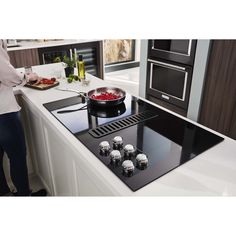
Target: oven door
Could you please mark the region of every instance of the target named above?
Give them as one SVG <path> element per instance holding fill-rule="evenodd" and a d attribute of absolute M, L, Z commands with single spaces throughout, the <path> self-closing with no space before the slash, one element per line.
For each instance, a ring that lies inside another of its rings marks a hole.
<path fill-rule="evenodd" d="M 193 40 L 188 39 L 184 40 L 149 40 L 149 57 L 151 57 L 154 59 L 162 59 L 175 62 L 189 65 L 193 65 L 195 56 L 196 46 L 196 41 L 198 40 Z"/>
<path fill-rule="evenodd" d="M 170 103 L 187 110 L 189 98 L 190 90 L 192 75 L 192 68 L 188 66 L 181 66 L 160 61 L 155 61 L 148 58 L 148 65 L 149 69 L 148 78 L 147 94 Z"/>

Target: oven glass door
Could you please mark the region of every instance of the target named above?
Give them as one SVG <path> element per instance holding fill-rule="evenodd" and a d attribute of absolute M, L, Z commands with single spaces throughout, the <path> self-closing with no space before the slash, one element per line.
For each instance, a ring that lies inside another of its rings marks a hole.
<path fill-rule="evenodd" d="M 158 60 L 148 59 L 148 66 L 149 68 L 148 73 L 148 77 L 147 96 L 151 96 L 155 98 L 160 99 L 185 110 L 187 110 L 188 105 L 191 86 L 192 74 L 192 67 L 185 65 L 181 66 L 176 64 L 168 63 L 164 61 Z"/>
<path fill-rule="evenodd" d="M 155 62 L 151 61 L 151 65 L 150 84 L 150 88 L 159 92 L 162 93 L 162 98 L 169 100 L 169 96 L 179 100 L 184 101 L 186 96 L 186 89 L 188 76 L 188 72 L 187 72 L 185 67 L 182 67 L 166 63 L 160 62 Z"/>
<path fill-rule="evenodd" d="M 157 50 L 164 51 L 177 54 L 182 54 L 188 56 L 190 56 L 192 40 L 153 40 L 152 43 L 152 48 L 153 50 Z"/>
<path fill-rule="evenodd" d="M 153 39 L 148 41 L 148 58 L 155 60 L 164 60 L 181 64 L 193 66 L 194 62 L 196 49 L 197 41 L 198 40 L 192 40 L 188 39 L 182 40 L 165 40 Z"/>

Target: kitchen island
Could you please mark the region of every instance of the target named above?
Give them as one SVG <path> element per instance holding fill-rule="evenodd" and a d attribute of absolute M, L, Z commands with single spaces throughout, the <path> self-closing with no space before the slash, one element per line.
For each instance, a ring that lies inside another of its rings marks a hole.
<path fill-rule="evenodd" d="M 54 101 L 75 96 L 74 92 L 67 92 L 60 91 L 55 88 L 44 91 L 39 91 L 24 87 L 16 87 L 15 92 L 18 97 L 22 107 L 23 118 L 26 130 L 27 141 L 30 148 L 29 153 L 32 159 L 35 172 L 39 177 L 51 195 L 60 196 L 156 196 L 187 196 L 232 195 L 236 195 L 236 142 L 231 139 L 211 130 L 211 132 L 225 138 L 224 141 L 199 155 L 195 158 L 142 188 L 134 192 L 131 190 L 118 178 L 98 159 L 45 108 L 43 104 Z M 81 86 L 79 82 L 70 84 L 64 79 L 60 80 L 59 88 L 71 88 L 85 92 L 98 87 L 106 86 L 105 82 L 91 75 L 86 75 L 91 81 L 88 87 Z M 55 64 L 53 65 L 36 66 L 32 69 L 41 76 L 51 76 L 51 71 L 60 69 L 61 64 Z M 192 123 L 204 128 L 210 130 L 198 124 L 154 104 L 153 105 Z"/>

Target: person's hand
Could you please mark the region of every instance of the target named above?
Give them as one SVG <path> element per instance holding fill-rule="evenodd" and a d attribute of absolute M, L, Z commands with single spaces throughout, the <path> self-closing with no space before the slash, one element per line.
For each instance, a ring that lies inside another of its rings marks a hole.
<path fill-rule="evenodd" d="M 41 78 L 42 77 L 40 77 L 35 73 L 28 73 L 30 74 L 26 74 L 26 76 L 29 82 L 34 82 L 34 84 L 38 84 L 40 82 Z"/>

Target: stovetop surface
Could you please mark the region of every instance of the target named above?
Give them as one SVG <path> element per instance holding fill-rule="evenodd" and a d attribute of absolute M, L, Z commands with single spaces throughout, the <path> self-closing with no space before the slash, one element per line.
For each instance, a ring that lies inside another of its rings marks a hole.
<path fill-rule="evenodd" d="M 98 158 L 119 178 L 132 190 L 135 191 L 188 161 L 222 141 L 224 139 L 216 135 L 199 127 L 132 96 L 127 94 L 124 103 L 116 107 L 109 108 L 109 109 L 90 107 L 86 109 L 62 114 L 56 113 L 61 110 L 76 109 L 86 106 L 82 98 L 78 96 L 49 103 L 43 105 L 73 134 Z M 123 148 L 120 149 L 122 160 L 116 164 L 112 163 L 109 154 L 105 155 L 100 152 L 99 144 L 103 141 L 108 141 L 111 147 L 111 152 L 113 149 L 112 139 L 116 136 L 121 136 L 123 139 Z M 125 175 L 123 171 L 122 162 L 129 158 L 133 163 L 135 167 L 133 174 L 130 176 Z M 144 169 L 138 168 L 135 156 L 140 153 L 144 153 L 148 158 L 148 166 Z M 132 157 L 125 157 L 124 152 L 124 146 L 131 143 L 136 149 L 136 155 Z"/>

